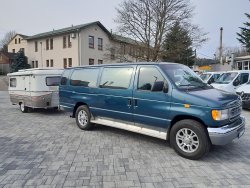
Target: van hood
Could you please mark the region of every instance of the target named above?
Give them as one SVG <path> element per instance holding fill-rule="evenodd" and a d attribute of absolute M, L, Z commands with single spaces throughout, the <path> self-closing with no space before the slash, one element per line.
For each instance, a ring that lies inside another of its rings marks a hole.
<path fill-rule="evenodd" d="M 234 86 L 233 86 L 229 84 L 222 84 L 214 83 L 212 84 L 211 84 L 214 88 L 228 92 L 236 94 L 235 93 L 235 91 Z"/>
<path fill-rule="evenodd" d="M 239 96 L 235 94 L 231 93 L 216 89 L 212 88 L 214 89 L 202 90 L 190 91 L 186 92 L 192 97 L 191 101 L 195 101 L 193 102 L 195 105 L 199 105 L 213 107 L 222 107 L 226 106 L 233 101 L 238 100 L 239 98 Z"/>

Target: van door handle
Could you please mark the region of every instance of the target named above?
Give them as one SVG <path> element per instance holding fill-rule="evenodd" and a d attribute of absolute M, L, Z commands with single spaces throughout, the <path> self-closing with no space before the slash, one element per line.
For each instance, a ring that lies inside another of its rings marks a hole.
<path fill-rule="evenodd" d="M 128 105 L 126 106 L 131 107 L 132 103 L 132 100 L 130 99 L 128 99 Z"/>
<path fill-rule="evenodd" d="M 137 100 L 138 99 L 134 99 L 134 108 L 138 107 Z"/>

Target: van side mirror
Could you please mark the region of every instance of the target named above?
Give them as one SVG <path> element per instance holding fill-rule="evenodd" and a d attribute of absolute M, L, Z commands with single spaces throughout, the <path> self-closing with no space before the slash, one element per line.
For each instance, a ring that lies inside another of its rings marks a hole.
<path fill-rule="evenodd" d="M 208 84 L 211 84 L 215 82 L 213 81 L 215 81 L 213 77 L 211 77 L 208 82 Z"/>
<path fill-rule="evenodd" d="M 156 81 L 156 83 L 155 81 L 151 91 L 155 92 L 159 91 L 163 91 L 164 86 L 164 82 L 162 81 Z"/>

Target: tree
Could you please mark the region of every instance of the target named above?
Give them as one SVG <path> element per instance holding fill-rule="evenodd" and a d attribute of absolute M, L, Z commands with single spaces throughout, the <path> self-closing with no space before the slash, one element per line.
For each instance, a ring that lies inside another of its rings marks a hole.
<path fill-rule="evenodd" d="M 238 38 L 237 38 L 240 43 L 246 48 L 249 53 L 250 51 L 250 22 L 247 22 L 243 23 L 245 27 L 240 27 L 241 31 L 242 32 L 236 34 L 240 37 Z M 246 15 L 249 20 L 250 18 L 250 14 L 246 13 L 244 14 Z"/>
<path fill-rule="evenodd" d="M 8 32 L 4 35 L 3 39 L 0 40 L 0 47 L 1 51 L 8 52 L 8 45 L 9 43 L 13 38 L 16 34 L 16 32 L 14 31 L 10 31 Z"/>
<path fill-rule="evenodd" d="M 15 56 L 14 61 L 15 62 L 11 63 L 10 68 L 10 72 L 17 72 L 18 70 L 30 68 L 30 64 L 27 63 L 27 57 L 25 56 L 23 51 L 19 51 Z"/>
<path fill-rule="evenodd" d="M 192 40 L 189 34 L 188 30 L 186 30 L 183 26 L 182 27 L 178 21 L 174 25 L 166 35 L 163 46 L 163 60 L 165 61 L 176 62 L 188 65 L 189 66 L 193 65 L 195 57 L 193 53 L 192 44 Z"/>
<path fill-rule="evenodd" d="M 185 23 L 189 23 L 192 15 L 193 9 L 190 5 L 190 0 L 124 0 L 117 9 L 118 16 L 115 21 L 118 25 L 119 32 L 126 36 L 130 37 L 139 42 L 145 45 L 147 49 L 147 61 L 151 60 L 155 61 L 161 58 L 162 47 L 165 35 L 173 25 L 177 21 Z M 196 31 L 200 32 L 197 27 L 192 26 L 192 28 L 190 23 L 189 26 L 190 32 L 196 33 Z M 197 34 L 194 36 L 199 37 Z"/>

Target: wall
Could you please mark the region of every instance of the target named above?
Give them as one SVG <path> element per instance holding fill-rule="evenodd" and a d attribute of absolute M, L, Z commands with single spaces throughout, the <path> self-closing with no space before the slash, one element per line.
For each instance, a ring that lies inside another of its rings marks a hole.
<path fill-rule="evenodd" d="M 53 62 L 54 66 L 52 67 L 63 68 L 63 65 L 64 67 L 63 60 L 65 58 L 72 58 L 72 66 L 78 66 L 78 41 L 77 36 L 76 34 L 76 38 L 71 38 L 71 49 L 70 47 L 69 49 L 67 44 L 67 48 L 63 48 L 63 38 L 64 34 L 59 36 L 53 36 L 53 37 L 34 40 L 29 40 L 28 43 L 28 48 L 27 53 L 28 59 L 28 63 L 32 65 L 32 61 L 38 61 L 38 66 L 41 67 L 46 67 L 46 60 L 50 60 L 53 59 Z M 50 50 L 50 44 L 49 46 L 49 50 L 46 50 L 46 39 L 50 39 L 53 38 L 53 48 L 54 49 Z M 37 41 L 38 45 L 38 49 L 36 53 L 35 50 L 35 41 Z"/>
<path fill-rule="evenodd" d="M 18 34 L 10 41 L 10 43 L 8 45 L 8 52 L 13 53 L 13 49 L 14 49 L 16 54 L 20 49 L 20 48 L 24 48 L 24 51 L 26 55 L 27 46 L 27 42 L 24 38 L 23 40 L 23 37 Z M 17 44 L 15 44 L 15 39 L 17 40 Z M 19 40 L 20 38 L 20 42 L 19 44 Z"/>

